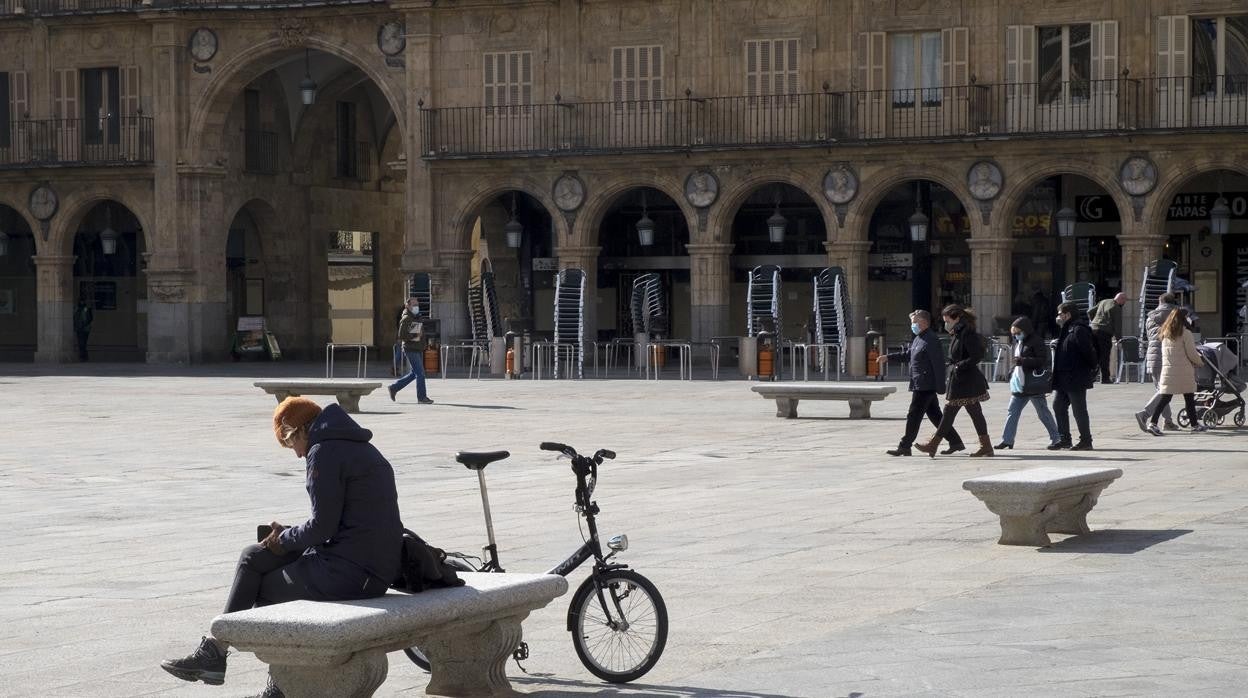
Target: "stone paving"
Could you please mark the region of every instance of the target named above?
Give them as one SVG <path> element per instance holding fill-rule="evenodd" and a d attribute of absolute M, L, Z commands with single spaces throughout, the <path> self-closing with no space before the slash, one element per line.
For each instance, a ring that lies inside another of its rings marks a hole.
<path fill-rule="evenodd" d="M 1091 392 L 1097 452 L 1050 454 L 1034 414 L 1025 413 L 1016 450 L 995 459 L 885 457 L 903 427 L 905 392 L 875 404 L 871 421 L 849 421 L 844 403 L 804 403 L 801 420 L 777 420 L 774 403 L 750 393 L 746 382 L 458 380 L 430 380 L 435 406 L 416 406 L 413 388 L 392 405 L 381 392 L 363 399 L 359 419 L 395 466 L 405 523 L 439 546 L 474 551 L 485 538 L 474 476 L 450 459 L 456 449 L 510 448 L 514 456 L 487 469 L 504 565 L 516 571 L 543 571 L 580 544 L 567 465 L 536 449 L 539 440 L 563 440 L 581 449 L 614 448 L 620 459 L 603 466 L 597 493 L 604 535 L 627 531 L 633 544 L 623 559 L 656 582 L 670 608 L 671 636 L 661 663 L 637 684 L 619 687 L 600 683 L 578 663 L 563 625 L 567 596 L 531 617 L 524 628 L 533 653 L 525 674 L 508 665 L 516 689 L 534 695 L 778 698 L 790 696 L 1035 696 L 1241 695 L 1248 680 L 1248 527 L 1248 429 L 1153 437 L 1140 433 L 1130 415 L 1152 386 L 1104 386 Z M 163 371 L 137 366 L 67 368 L 61 373 L 19 365 L 0 365 L 0 418 L 8 430 L 0 448 L 0 519 L 11 538 L 0 564 L 0 696 L 244 696 L 261 690 L 264 667 L 248 654 L 233 655 L 224 687 L 181 683 L 158 668 L 160 659 L 189 653 L 222 605 L 238 550 L 252 540 L 257 522 L 299 522 L 307 513 L 301 462 L 275 444 L 268 424 L 275 401 L 249 384 L 257 377 L 319 374 L 315 364 L 245 365 Z M 960 485 L 969 476 L 1053 463 L 1109 465 L 1125 471 L 1089 516 L 1093 535 L 1065 538 L 1049 549 L 998 546 L 996 518 Z M 381 695 L 421 695 L 427 676 L 395 653 Z M 1006 405 L 1004 385 L 996 383 L 986 412 L 996 437 Z"/>

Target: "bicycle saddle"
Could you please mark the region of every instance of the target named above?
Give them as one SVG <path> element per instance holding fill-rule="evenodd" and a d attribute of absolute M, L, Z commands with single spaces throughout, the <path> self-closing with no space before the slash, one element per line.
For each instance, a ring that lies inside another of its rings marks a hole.
<path fill-rule="evenodd" d="M 507 458 L 511 455 L 508 451 L 494 451 L 492 452 L 460 452 L 456 454 L 456 461 L 473 470 L 481 470 L 490 463 Z"/>

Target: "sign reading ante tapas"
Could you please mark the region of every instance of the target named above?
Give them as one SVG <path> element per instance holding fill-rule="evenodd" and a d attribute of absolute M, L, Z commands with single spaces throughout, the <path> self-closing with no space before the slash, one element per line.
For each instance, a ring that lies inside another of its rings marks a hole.
<path fill-rule="evenodd" d="M 1219 195 L 1215 192 L 1177 194 L 1172 201 L 1167 216 L 1167 221 L 1208 221 L 1210 213 Z M 1107 195 L 1075 196 L 1075 208 L 1079 222 L 1117 222 L 1121 220 L 1120 216 L 1111 197 Z M 1223 194 L 1231 211 L 1231 219 L 1248 219 L 1248 192 L 1227 192 Z"/>

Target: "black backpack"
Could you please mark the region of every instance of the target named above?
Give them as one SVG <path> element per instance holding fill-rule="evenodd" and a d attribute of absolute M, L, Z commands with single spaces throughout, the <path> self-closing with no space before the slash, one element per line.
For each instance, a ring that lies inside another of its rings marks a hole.
<path fill-rule="evenodd" d="M 429 545 L 414 532 L 404 529 L 402 542 L 400 572 L 398 578 L 391 584 L 391 588 L 410 593 L 418 593 L 431 588 L 453 587 L 462 586 L 465 582 L 457 576 L 455 569 L 446 563 L 446 554 L 444 550 Z"/>

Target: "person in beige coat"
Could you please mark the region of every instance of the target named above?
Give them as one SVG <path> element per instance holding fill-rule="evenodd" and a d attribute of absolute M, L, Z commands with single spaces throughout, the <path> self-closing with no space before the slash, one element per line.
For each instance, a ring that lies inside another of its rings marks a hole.
<path fill-rule="evenodd" d="M 1185 309 L 1179 308 L 1172 311 L 1163 323 L 1159 332 L 1161 343 L 1161 372 L 1158 388 L 1161 398 L 1154 408 L 1147 431 L 1155 436 L 1161 436 L 1165 433 L 1158 427 L 1158 421 L 1175 394 L 1183 394 L 1188 416 L 1193 432 L 1201 432 L 1207 429 L 1198 421 L 1194 395 L 1197 388 L 1195 369 L 1202 365 L 1202 359 L 1196 348 L 1192 333 L 1188 329 L 1188 315 Z"/>

